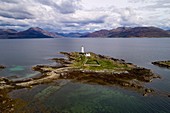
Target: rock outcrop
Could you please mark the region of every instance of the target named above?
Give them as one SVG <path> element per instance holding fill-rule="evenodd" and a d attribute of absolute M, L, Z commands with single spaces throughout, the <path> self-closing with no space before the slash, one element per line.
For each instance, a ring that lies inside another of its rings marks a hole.
<path fill-rule="evenodd" d="M 170 68 L 170 61 L 155 61 L 157 62 L 153 62 L 151 63 L 160 67 Z"/>
<path fill-rule="evenodd" d="M 4 69 L 5 67 L 6 66 L 0 65 L 0 69 Z"/>

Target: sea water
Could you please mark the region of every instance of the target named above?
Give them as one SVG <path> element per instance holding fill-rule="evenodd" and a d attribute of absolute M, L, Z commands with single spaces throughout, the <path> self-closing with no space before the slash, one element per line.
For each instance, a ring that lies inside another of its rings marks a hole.
<path fill-rule="evenodd" d="M 4 70 L 0 71 L 0 76 L 9 77 L 15 75 L 18 79 L 27 78 L 35 76 L 40 73 L 32 71 L 31 67 L 38 64 L 55 64 L 50 59 L 54 57 L 65 57 L 58 52 L 64 51 L 68 52 L 75 51 L 80 51 L 82 44 L 85 48 L 85 51 L 89 51 L 109 56 L 120 59 L 123 59 L 127 61 L 152 70 L 155 73 L 160 75 L 163 79 L 157 79 L 153 80 L 153 82 L 145 84 L 146 87 L 149 87 L 161 93 L 170 93 L 170 69 L 162 68 L 152 65 L 151 62 L 159 60 L 170 60 L 170 39 L 166 38 L 122 38 L 116 38 L 112 39 L 108 38 L 103 38 L 73 39 L 34 39 L 26 40 L 28 39 L 4 40 L 0 40 L 0 63 L 8 67 Z M 23 100 L 21 101 L 26 103 L 20 108 L 18 108 L 16 112 L 33 112 L 38 113 L 45 112 L 82 113 L 170 113 L 170 98 L 164 95 L 152 95 L 147 97 L 143 97 L 142 95 L 137 92 L 132 90 L 126 89 L 116 86 L 105 86 L 93 84 L 85 84 L 73 81 L 67 80 L 61 80 L 53 83 L 42 85 L 36 86 L 31 89 L 26 89 L 16 90 L 10 93 L 11 98 Z"/>

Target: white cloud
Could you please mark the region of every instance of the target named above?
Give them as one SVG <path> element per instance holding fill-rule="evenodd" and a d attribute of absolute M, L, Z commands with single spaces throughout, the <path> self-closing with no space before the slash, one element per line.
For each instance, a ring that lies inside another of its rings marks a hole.
<path fill-rule="evenodd" d="M 81 5 L 79 4 L 80 2 L 80 0 L 37 0 L 38 2 L 44 5 L 50 6 L 51 7 L 55 10 L 58 11 L 63 14 L 75 13 L 76 11 L 77 10 L 81 8 Z"/>
<path fill-rule="evenodd" d="M 37 27 L 35 26 L 41 27 L 45 29 L 61 32 L 83 31 L 92 31 L 102 29 L 110 29 L 122 26 L 151 26 L 149 25 L 165 28 L 169 28 L 170 26 L 169 20 L 170 16 L 170 1 L 166 0 L 108 0 L 102 1 L 96 0 L 0 0 L 0 28 L 8 27 L 9 28 L 26 29 L 29 27 Z"/>

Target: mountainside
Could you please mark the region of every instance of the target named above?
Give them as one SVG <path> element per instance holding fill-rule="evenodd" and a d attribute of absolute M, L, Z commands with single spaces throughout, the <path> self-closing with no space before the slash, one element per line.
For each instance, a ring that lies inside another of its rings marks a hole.
<path fill-rule="evenodd" d="M 170 37 L 170 32 L 164 30 L 159 28 L 153 27 L 133 27 L 135 28 L 127 27 L 120 27 L 115 29 L 109 30 L 104 30 L 96 31 L 92 33 L 90 33 L 86 35 L 82 36 L 83 37 Z"/>
<path fill-rule="evenodd" d="M 77 38 L 85 35 L 89 33 L 55 33 L 58 35 L 65 37 L 72 37 Z"/>
<path fill-rule="evenodd" d="M 37 27 L 31 27 L 33 28 L 29 28 L 29 29 L 24 31 L 18 32 L 14 30 L 8 29 L 1 29 L 0 32 L 0 39 L 18 39 L 33 38 L 61 38 L 62 36 L 57 35 L 53 33 L 51 33 L 47 31 Z"/>
<path fill-rule="evenodd" d="M 92 33 L 87 34 L 81 37 L 108 37 L 110 31 L 108 30 L 99 30 L 101 31 L 96 31 Z"/>
<path fill-rule="evenodd" d="M 21 39 L 38 38 L 54 38 L 71 37 L 91 37 L 108 38 L 121 37 L 125 38 L 140 37 L 151 37 L 149 38 L 155 37 L 159 38 L 160 37 L 170 37 L 170 30 L 164 30 L 159 28 L 153 27 L 133 27 L 135 28 L 127 27 L 119 27 L 115 29 L 109 30 L 105 30 L 105 29 L 97 31 L 90 33 L 55 33 L 49 32 L 40 28 L 36 27 L 34 27 L 27 29 L 28 30 L 18 32 L 18 31 L 11 29 L 0 29 L 0 39 Z"/>
<path fill-rule="evenodd" d="M 59 36 L 53 33 L 51 33 L 47 31 L 37 27 L 33 28 L 30 28 L 27 30 L 17 33 L 18 38 L 19 37 L 28 38 L 59 38 L 62 36 Z"/>
<path fill-rule="evenodd" d="M 0 39 L 7 39 L 9 36 L 14 35 L 18 32 L 17 31 L 12 29 L 0 29 Z"/>

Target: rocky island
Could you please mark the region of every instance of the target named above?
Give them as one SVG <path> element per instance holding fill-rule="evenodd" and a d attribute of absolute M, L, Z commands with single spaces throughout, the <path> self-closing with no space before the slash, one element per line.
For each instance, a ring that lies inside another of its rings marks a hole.
<path fill-rule="evenodd" d="M 66 59 L 58 58 L 54 58 L 53 60 L 61 64 L 61 67 L 62 71 L 57 71 L 58 69 L 56 71 L 56 67 L 44 65 L 38 65 L 32 68 L 35 70 L 40 72 L 45 76 L 51 76 L 58 75 L 59 80 L 60 79 L 70 79 L 86 83 L 92 83 L 104 85 L 118 85 L 135 89 L 137 89 L 145 93 L 147 92 L 148 93 L 154 91 L 143 87 L 143 83 L 146 82 L 150 82 L 155 78 L 160 78 L 160 77 L 154 74 L 151 70 L 139 67 L 131 63 L 128 63 L 121 59 L 120 60 L 118 59 L 112 58 L 108 56 L 99 55 L 91 52 L 89 53 L 83 53 L 73 52 L 69 53 L 65 52 L 61 52 L 61 54 L 63 54 L 68 58 Z M 60 73 L 59 75 L 57 74 Z"/>
<path fill-rule="evenodd" d="M 0 65 L 0 69 L 4 69 L 5 67 L 6 66 Z"/>
<path fill-rule="evenodd" d="M 151 63 L 160 67 L 162 67 L 169 68 L 170 70 L 170 60 L 168 61 L 159 61 L 153 62 Z"/>
<path fill-rule="evenodd" d="M 33 67 L 33 70 L 38 71 L 42 74 L 41 76 L 27 79 L 18 81 L 13 81 L 6 78 L 1 78 L 0 81 L 0 89 L 11 89 L 28 88 L 33 86 L 34 85 L 41 84 L 49 82 L 52 82 L 53 80 L 64 79 L 68 79 L 73 80 L 84 83 L 88 83 L 106 85 L 118 85 L 127 88 L 131 88 L 139 91 L 146 95 L 146 93 L 150 93 L 154 91 L 151 89 L 146 88 L 142 85 L 146 82 L 150 82 L 155 78 L 160 78 L 160 77 L 154 74 L 151 70 L 139 67 L 131 63 L 128 63 L 121 59 L 117 59 L 102 55 L 96 54 L 91 52 L 87 53 L 72 52 L 70 53 L 66 52 L 62 52 L 60 53 L 66 56 L 66 58 L 55 58 L 51 59 L 61 65 L 52 66 L 48 65 L 37 65 Z"/>

